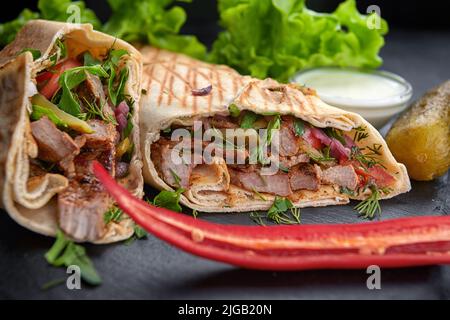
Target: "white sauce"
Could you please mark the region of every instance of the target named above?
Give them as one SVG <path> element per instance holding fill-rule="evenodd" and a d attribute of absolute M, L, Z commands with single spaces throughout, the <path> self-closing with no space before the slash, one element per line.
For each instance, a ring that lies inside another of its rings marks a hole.
<path fill-rule="evenodd" d="M 352 71 L 335 69 L 317 69 L 299 75 L 295 80 L 299 83 L 316 89 L 319 95 L 353 99 L 365 99 L 370 100 L 387 98 L 397 96 L 405 91 L 405 86 L 397 81 L 375 74 Z"/>
<path fill-rule="evenodd" d="M 340 68 L 327 67 L 307 70 L 296 75 L 291 81 L 315 89 L 322 100 L 331 105 L 353 112 L 359 113 L 370 122 L 378 127 L 385 123 L 388 119 L 405 108 L 412 95 L 412 89 L 409 83 L 400 77 L 388 72 L 364 72 L 349 68 Z"/>

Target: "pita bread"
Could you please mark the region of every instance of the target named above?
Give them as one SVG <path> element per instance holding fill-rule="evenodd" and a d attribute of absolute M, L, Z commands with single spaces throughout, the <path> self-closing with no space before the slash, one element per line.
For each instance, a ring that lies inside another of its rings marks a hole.
<path fill-rule="evenodd" d="M 292 115 L 320 128 L 331 127 L 343 130 L 353 136 L 355 127 L 365 126 L 369 137 L 364 140 L 364 145 L 381 144 L 381 155 L 377 157 L 395 179 L 395 183 L 391 186 L 392 191 L 382 198 L 389 198 L 410 190 L 410 183 L 405 166 L 395 160 L 382 137 L 377 130 L 359 115 L 333 107 L 320 100 L 312 90 L 292 84 L 281 84 L 272 79 L 260 80 L 241 75 L 229 67 L 205 63 L 183 55 L 149 47 L 139 48 L 143 57 L 143 89 L 147 93 L 142 95 L 140 113 L 141 147 L 144 165 L 143 172 L 145 181 L 158 189 L 173 190 L 159 175 L 151 158 L 151 145 L 160 138 L 160 131 L 174 123 L 181 124 L 191 124 L 193 119 L 219 114 L 229 115 L 228 107 L 233 104 L 241 110 L 250 110 L 258 114 L 263 114 L 276 112 L 282 115 Z M 188 207 L 205 212 L 228 212 L 266 210 L 272 205 L 275 196 L 264 194 L 265 201 L 253 193 L 230 184 L 230 178 L 225 165 L 218 160 L 207 168 L 200 166 L 196 167 L 191 175 L 190 188 L 181 197 L 181 202 Z M 300 190 L 293 193 L 292 202 L 297 207 L 323 206 L 348 203 L 350 199 L 365 199 L 367 194 L 351 197 L 330 186 L 323 186 L 317 191 Z M 191 90 L 208 87 L 213 86 L 210 94 L 202 96 L 194 96 Z"/>
<path fill-rule="evenodd" d="M 0 141 L 1 145 L 0 156 L 0 179 L 1 205 L 16 222 L 33 231 L 54 237 L 58 229 L 55 195 L 67 187 L 68 179 L 58 174 L 48 174 L 38 179 L 30 178 L 30 159 L 37 157 L 38 149 L 30 131 L 29 113 L 31 109 L 30 97 L 37 93 L 34 76 L 50 64 L 49 57 L 58 39 L 64 37 L 70 57 L 88 50 L 95 56 L 105 55 L 110 48 L 124 49 L 129 52 L 127 63 L 129 70 L 129 76 L 124 90 L 135 102 L 133 118 L 134 129 L 131 135 L 134 145 L 139 146 L 138 112 L 142 63 L 140 53 L 125 42 L 94 30 L 90 24 L 81 25 L 37 20 L 33 20 L 26 24 L 17 35 L 16 39 L 0 52 L 0 108 L 1 118 Z M 129 175 L 118 181 L 140 198 L 143 194 L 142 162 L 139 148 L 135 148 L 130 163 Z M 109 223 L 107 233 L 95 243 L 110 243 L 128 238 L 134 233 L 132 220 L 127 218 L 118 223 Z M 41 51 L 41 57 L 34 61 L 30 52 L 19 54 L 24 48 L 32 48 Z"/>

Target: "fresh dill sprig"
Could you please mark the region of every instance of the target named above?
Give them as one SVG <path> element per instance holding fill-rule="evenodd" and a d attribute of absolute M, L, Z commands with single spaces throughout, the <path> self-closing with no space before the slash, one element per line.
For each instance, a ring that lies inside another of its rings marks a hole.
<path fill-rule="evenodd" d="M 380 217 L 382 212 L 381 207 L 379 201 L 382 194 L 387 194 L 392 190 L 388 188 L 379 188 L 373 185 L 369 187 L 371 191 L 371 195 L 367 199 L 362 201 L 357 205 L 354 208 L 359 214 L 360 217 L 371 220 L 375 218 L 376 216 Z"/>
<path fill-rule="evenodd" d="M 266 225 L 263 220 L 265 218 L 266 218 L 263 214 L 256 212 L 251 212 L 249 216 L 255 223 L 261 226 L 266 226 Z"/>
<path fill-rule="evenodd" d="M 353 140 L 357 142 L 361 142 L 360 141 L 365 139 L 369 137 L 369 133 L 367 132 L 366 131 L 366 127 L 364 126 L 360 126 L 356 128 L 354 128 L 355 132 L 355 134 Z"/>
<path fill-rule="evenodd" d="M 96 103 L 92 103 L 90 102 L 85 98 L 83 98 L 84 102 L 84 106 L 86 110 L 84 118 L 87 120 L 94 119 L 98 117 L 104 121 L 112 124 L 117 125 L 117 122 L 114 115 L 109 113 L 105 113 L 103 110 L 103 106 L 99 107 Z M 108 103 L 105 100 L 104 104 Z"/>
<path fill-rule="evenodd" d="M 372 151 L 370 152 L 365 154 L 361 152 L 365 149 L 354 146 L 351 150 L 350 158 L 356 160 L 362 164 L 363 166 L 367 166 L 368 168 L 372 167 L 376 165 L 379 165 L 385 168 L 381 163 L 379 159 L 376 158 L 376 156 L 382 154 L 378 151 L 382 148 L 376 149 L 379 147 L 368 147 L 368 149 Z"/>
<path fill-rule="evenodd" d="M 323 162 L 335 161 L 335 158 L 331 157 L 330 154 L 330 146 L 327 146 L 322 149 L 322 155 L 317 155 L 310 152 L 309 151 L 308 155 L 313 161 L 318 163 Z"/>

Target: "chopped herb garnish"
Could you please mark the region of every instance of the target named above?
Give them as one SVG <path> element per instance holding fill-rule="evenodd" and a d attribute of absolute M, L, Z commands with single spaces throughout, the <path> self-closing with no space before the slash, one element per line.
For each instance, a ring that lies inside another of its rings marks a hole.
<path fill-rule="evenodd" d="M 322 154 L 314 154 L 311 152 L 308 153 L 308 155 L 313 161 L 318 163 L 323 162 L 335 161 L 335 158 L 331 157 L 330 154 L 330 146 L 327 146 L 322 149 Z"/>
<path fill-rule="evenodd" d="M 374 143 L 374 147 L 367 147 L 371 152 L 364 154 L 361 152 L 365 149 L 364 148 L 360 148 L 355 146 L 351 148 L 350 158 L 356 160 L 362 164 L 364 168 L 365 166 L 369 168 L 375 166 L 375 165 L 379 165 L 385 168 L 381 163 L 380 160 L 375 157 L 377 155 L 381 155 L 380 151 L 378 151 L 382 148 L 380 144 L 378 148 L 376 143 L 375 145 Z"/>
<path fill-rule="evenodd" d="M 55 242 L 48 252 L 45 255 L 47 262 L 55 267 L 75 265 L 79 267 L 81 271 L 81 278 L 88 283 L 92 285 L 97 285 L 101 284 L 101 279 L 96 270 L 92 262 L 86 254 L 85 248 L 66 238 L 62 231 L 58 230 Z"/>
<path fill-rule="evenodd" d="M 179 203 L 180 197 L 180 195 L 186 190 L 182 189 L 178 189 L 175 191 L 170 191 L 164 190 L 159 193 L 153 200 L 153 204 L 158 207 L 162 207 L 177 212 L 181 212 L 182 208 Z"/>
<path fill-rule="evenodd" d="M 337 129 L 329 127 L 324 129 L 323 130 L 328 136 L 337 140 L 343 145 L 345 145 L 346 144 L 345 139 L 341 131 Z"/>
<path fill-rule="evenodd" d="M 292 203 L 289 199 L 281 197 L 276 197 L 272 205 L 266 214 L 258 212 L 254 212 L 250 213 L 250 218 L 256 223 L 260 225 L 265 226 L 264 220 L 273 222 L 277 224 L 301 224 L 300 215 L 300 208 L 294 208 Z"/>
<path fill-rule="evenodd" d="M 354 128 L 355 132 L 355 134 L 353 140 L 357 142 L 359 142 L 364 139 L 365 139 L 370 135 L 368 134 L 370 133 L 366 132 L 366 127 L 364 126 L 360 126 L 356 128 Z"/>
<path fill-rule="evenodd" d="M 134 224 L 134 232 L 132 236 L 126 240 L 124 242 L 125 245 L 131 245 L 136 240 L 138 240 L 146 238 L 148 234 L 143 228 L 136 224 Z"/>
<path fill-rule="evenodd" d="M 357 205 L 353 208 L 358 212 L 360 217 L 371 220 L 377 216 L 381 216 L 381 207 L 379 203 L 380 198 L 381 194 L 386 194 L 390 192 L 390 189 L 386 188 L 379 188 L 374 185 L 369 186 L 372 193 L 367 199 L 362 201 Z"/>
<path fill-rule="evenodd" d="M 262 226 L 266 226 L 266 225 L 263 220 L 263 219 L 267 218 L 264 215 L 257 212 L 251 212 L 249 216 L 255 223 Z"/>
<path fill-rule="evenodd" d="M 300 211 L 298 208 L 294 208 L 292 203 L 289 199 L 281 197 L 276 197 L 273 204 L 269 209 L 267 214 L 267 218 L 273 221 L 278 224 L 300 224 Z M 285 212 L 290 210 L 292 218 Z"/>
<path fill-rule="evenodd" d="M 97 118 L 97 117 L 108 123 L 110 123 L 114 125 L 118 125 L 115 117 L 114 114 L 110 113 L 104 112 L 104 106 L 98 106 L 95 102 L 93 103 L 89 102 L 86 98 L 83 98 L 84 102 L 83 106 L 84 106 L 86 112 L 81 116 L 83 116 L 83 120 L 88 120 Z M 104 101 L 104 105 L 108 102 Z"/>
<path fill-rule="evenodd" d="M 120 222 L 123 218 L 123 211 L 119 208 L 117 206 L 113 206 L 104 213 L 104 220 L 105 224 L 107 224 L 111 222 Z"/>
<path fill-rule="evenodd" d="M 235 104 L 231 104 L 228 108 L 229 112 L 232 117 L 237 117 L 239 116 L 241 111 L 239 109 Z"/>
<path fill-rule="evenodd" d="M 304 124 L 303 120 L 296 118 L 294 122 L 294 129 L 296 136 L 303 136 L 304 132 L 305 132 L 304 127 L 305 129 L 305 122 Z"/>
<path fill-rule="evenodd" d="M 258 118 L 260 116 L 251 111 L 247 111 L 243 116 L 240 122 L 240 127 L 244 129 L 249 129 L 253 127 L 253 125 Z"/>

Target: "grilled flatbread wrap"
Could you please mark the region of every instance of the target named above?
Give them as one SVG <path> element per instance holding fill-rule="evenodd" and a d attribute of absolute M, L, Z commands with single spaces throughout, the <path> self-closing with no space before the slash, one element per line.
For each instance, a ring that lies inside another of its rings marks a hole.
<path fill-rule="evenodd" d="M 241 75 L 226 66 L 207 64 L 182 55 L 144 46 L 140 50 L 143 57 L 143 91 L 140 113 L 144 180 L 158 189 L 174 190 L 182 187 L 181 202 L 191 208 L 206 212 L 231 212 L 269 209 L 276 196 L 289 198 L 295 207 L 322 206 L 348 203 L 350 199 L 366 199 L 373 192 L 379 192 L 380 198 L 389 198 L 410 190 L 410 183 L 405 166 L 395 160 L 379 132 L 359 115 L 330 106 L 321 101 L 313 90 L 293 84 L 281 84 L 271 79 L 260 80 Z M 275 175 L 261 176 L 261 164 L 227 165 L 223 158 L 215 157 L 207 164 L 171 163 L 169 152 L 178 141 L 171 141 L 170 133 L 174 128 L 184 127 L 192 130 L 193 120 L 201 120 L 203 125 L 217 129 L 244 127 L 266 127 L 279 121 L 280 168 Z"/>
<path fill-rule="evenodd" d="M 125 42 L 94 30 L 90 24 L 84 25 L 35 20 L 26 24 L 18 34 L 15 40 L 0 52 L 0 102 L 1 124 L 0 177 L 1 205 L 16 222 L 33 231 L 53 237 L 60 228 L 73 240 L 100 243 L 114 242 L 130 237 L 134 231 L 131 219 L 124 217 L 105 223 L 104 209 L 114 208 L 112 202 L 91 172 L 92 160 L 97 160 L 104 164 L 120 183 L 137 196 L 143 196 L 142 164 L 139 147 L 138 112 L 142 63 L 140 53 Z M 63 91 L 61 84 L 63 70 L 72 71 L 72 77 L 66 77 L 69 90 Z M 113 104 L 108 85 L 113 68 L 116 76 L 110 85 L 116 100 Z M 117 117 L 121 112 L 122 121 L 131 131 L 125 136 Z M 68 107 L 67 99 L 74 106 L 80 108 L 78 113 Z M 124 139 L 127 146 L 137 146 L 124 151 Z M 90 69 L 83 69 L 83 65 L 97 65 Z M 37 54 L 34 61 L 31 53 Z M 118 101 L 126 97 L 126 102 Z"/>

